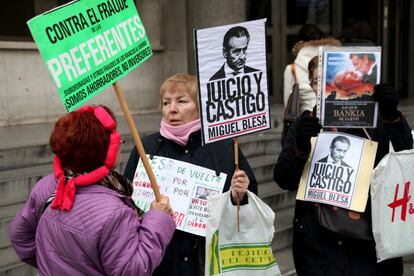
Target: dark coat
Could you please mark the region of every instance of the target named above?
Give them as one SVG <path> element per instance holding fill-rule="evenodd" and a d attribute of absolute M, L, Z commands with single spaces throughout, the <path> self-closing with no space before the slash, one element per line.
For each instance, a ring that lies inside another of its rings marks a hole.
<path fill-rule="evenodd" d="M 211 81 L 219 79 L 225 78 L 225 74 L 224 63 L 221 68 L 208 80 Z M 248 66 L 244 66 L 244 73 L 250 73 L 259 71 L 259 70 Z"/>
<path fill-rule="evenodd" d="M 401 257 L 376 263 L 375 241 L 367 241 L 351 239 L 343 239 L 320 227 L 315 216 L 315 203 L 297 200 L 293 225 L 293 254 L 297 275 L 328 275 L 332 276 L 355 275 L 391 276 L 402 275 L 403 268 Z M 296 190 L 308 156 L 298 157 L 296 147 L 296 120 L 287 134 L 285 144 L 274 169 L 274 179 L 282 189 Z M 396 151 L 412 148 L 413 144 L 410 127 L 404 118 L 396 123 L 384 123 L 379 121 L 376 129 L 369 129 L 370 135 L 373 140 L 378 142 L 378 148 L 376 156 L 375 165 L 389 152 L 389 140 Z M 350 129 L 343 131 L 362 137 L 366 137 L 361 129 Z M 368 201 L 366 213 L 370 213 L 370 205 Z M 301 116 L 309 115 L 309 112 L 305 112 Z"/>
<path fill-rule="evenodd" d="M 231 180 L 235 170 L 234 159 L 234 147 L 231 139 L 223 140 L 201 147 L 201 132 L 198 131 L 191 134 L 187 146 L 181 146 L 170 140 L 164 138 L 158 133 L 148 136 L 143 139 L 143 144 L 147 154 L 166 157 L 215 170 L 216 168 L 214 159 L 216 158 L 219 171 L 227 174 L 227 178 L 224 187 L 223 191 L 230 190 Z M 170 244 L 167 248 L 166 253 L 161 264 L 156 270 L 153 275 L 184 276 L 188 275 L 195 276 L 204 275 L 205 251 L 205 238 L 178 230 L 174 234 L 173 238 Z M 242 152 L 239 149 L 239 168 L 245 171 L 248 176 L 250 181 L 249 190 L 257 195 L 257 183 L 252 170 Z M 139 158 L 136 148 L 134 148 L 131 153 L 124 174 L 129 179 L 132 181 Z M 246 197 L 242 204 L 247 202 Z"/>

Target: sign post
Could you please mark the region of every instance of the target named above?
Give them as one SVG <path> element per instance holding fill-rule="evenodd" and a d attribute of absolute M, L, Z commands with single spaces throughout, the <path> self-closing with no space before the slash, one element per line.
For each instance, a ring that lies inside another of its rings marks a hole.
<path fill-rule="evenodd" d="M 157 182 L 151 167 L 148 161 L 144 148 L 134 121 L 129 111 L 129 109 L 121 88 L 117 81 L 113 86 L 119 102 L 123 111 L 133 138 L 135 145 L 140 156 L 147 174 L 151 184 L 156 200 L 160 202 L 161 196 Z"/>

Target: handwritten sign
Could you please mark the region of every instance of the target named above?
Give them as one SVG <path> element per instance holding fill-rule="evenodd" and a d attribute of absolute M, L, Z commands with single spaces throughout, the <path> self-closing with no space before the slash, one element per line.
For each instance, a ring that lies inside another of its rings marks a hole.
<path fill-rule="evenodd" d="M 332 132 L 324 131 L 318 135 L 317 139 L 312 141 L 313 147 L 310 157 L 305 166 L 299 186 L 297 199 L 328 204 L 360 212 L 364 212 L 368 196 L 371 173 L 373 169 L 376 153 L 377 143 L 355 136 L 339 132 Z"/>
<path fill-rule="evenodd" d="M 156 156 L 152 159 L 148 158 L 162 194 L 168 196 L 174 211 L 174 219 L 179 230 L 202 236 L 206 235 L 206 225 L 208 217 L 207 200 L 209 196 L 221 193 L 225 183 L 227 175 L 223 173 L 216 177 L 215 171 L 188 163 L 164 157 Z M 141 161 L 140 160 L 135 173 L 133 183 L 134 190 L 132 198 L 137 206 L 145 212 L 149 210 L 151 202 L 155 199 L 148 176 Z"/>

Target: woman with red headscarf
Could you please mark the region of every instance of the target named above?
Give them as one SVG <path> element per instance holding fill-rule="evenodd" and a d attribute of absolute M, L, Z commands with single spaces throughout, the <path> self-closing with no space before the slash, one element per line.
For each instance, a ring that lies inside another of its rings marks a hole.
<path fill-rule="evenodd" d="M 131 199 L 132 189 L 130 182 L 112 169 L 117 165 L 121 140 L 112 111 L 103 106 L 86 106 L 62 117 L 57 121 L 50 137 L 50 146 L 55 155 L 54 160 L 54 173 L 43 178 L 36 184 L 23 208 L 9 226 L 9 232 L 12 245 L 21 260 L 37 268 L 40 275 L 150 275 L 159 264 L 175 230 L 175 224 L 171 215 L 172 210 L 167 197 L 163 197 L 160 202 L 153 202 L 150 210 L 141 221 Z M 45 202 L 53 200 L 50 206 Z"/>

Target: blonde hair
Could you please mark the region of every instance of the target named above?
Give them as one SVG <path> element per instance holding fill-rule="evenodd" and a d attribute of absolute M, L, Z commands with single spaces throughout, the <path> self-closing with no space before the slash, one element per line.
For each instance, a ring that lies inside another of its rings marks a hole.
<path fill-rule="evenodd" d="M 160 88 L 160 108 L 162 108 L 162 102 L 164 94 L 167 90 L 171 90 L 175 92 L 188 93 L 191 99 L 196 103 L 198 108 L 199 103 L 198 101 L 197 84 L 197 80 L 195 76 L 184 73 L 179 73 L 170 77 L 164 81 Z"/>

